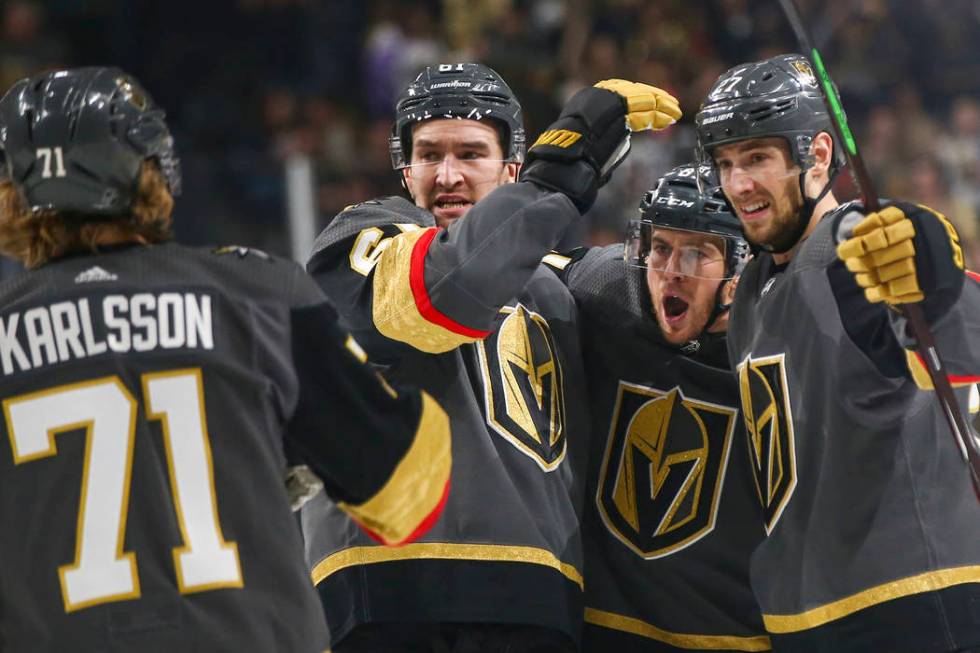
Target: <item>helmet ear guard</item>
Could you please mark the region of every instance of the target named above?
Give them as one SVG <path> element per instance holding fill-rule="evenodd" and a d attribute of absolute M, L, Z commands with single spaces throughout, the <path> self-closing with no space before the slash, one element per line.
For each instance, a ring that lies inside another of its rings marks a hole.
<path fill-rule="evenodd" d="M 19 81 L 0 100 L 0 143 L 5 155 L 5 166 L 10 179 L 22 189 L 33 211 L 50 210 L 82 216 L 120 216 L 129 214 L 143 161 L 151 159 L 158 163 L 172 196 L 180 193 L 180 170 L 163 112 L 136 80 L 117 68 L 89 67 L 46 73 Z"/>
<path fill-rule="evenodd" d="M 429 66 L 422 70 L 413 82 L 406 88 L 397 101 L 395 119 L 389 139 L 389 150 L 393 169 L 398 170 L 407 166 L 411 158 L 412 129 L 415 124 L 432 119 L 450 118 L 491 121 L 502 130 L 501 144 L 505 160 L 519 163 L 523 161 L 526 147 L 526 137 L 523 125 L 521 106 L 513 92 L 499 74 L 483 64 L 475 63 L 458 63 Z"/>

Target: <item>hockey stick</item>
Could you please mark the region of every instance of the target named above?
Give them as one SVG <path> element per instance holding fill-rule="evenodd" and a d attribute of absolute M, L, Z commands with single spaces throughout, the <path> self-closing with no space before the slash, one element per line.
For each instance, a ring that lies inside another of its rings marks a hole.
<path fill-rule="evenodd" d="M 934 337 L 918 304 L 903 304 L 900 311 L 907 321 L 917 344 L 918 355 L 926 368 L 949 427 L 964 460 L 968 464 L 975 493 L 980 500 L 980 444 L 974 436 L 960 409 L 947 375 L 945 366 L 937 350 Z M 825 103 L 832 117 L 838 142 L 844 144 L 844 153 L 866 211 L 875 212 L 880 208 L 879 198 L 865 166 L 847 122 L 837 91 L 824 66 L 821 56 L 814 46 L 800 14 L 793 0 L 778 0 L 799 42 L 817 74 Z"/>

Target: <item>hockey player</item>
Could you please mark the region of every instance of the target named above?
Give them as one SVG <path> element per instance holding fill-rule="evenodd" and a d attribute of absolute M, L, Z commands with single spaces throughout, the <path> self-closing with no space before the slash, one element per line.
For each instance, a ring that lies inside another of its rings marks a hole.
<path fill-rule="evenodd" d="M 0 101 L 0 138 L 8 176 L 0 185 L 0 248 L 31 269 L 0 284 L 0 396 L 3 412 L 0 464 L 0 646 L 5 652 L 124 651 L 255 651 L 322 652 L 327 645 L 327 628 L 303 563 L 301 542 L 283 482 L 284 442 L 319 475 L 332 497 L 373 536 L 392 543 L 411 541 L 432 524 L 445 500 L 451 457 L 447 414 L 425 393 L 391 390 L 360 360 L 364 353 L 338 330 L 335 313 L 300 266 L 237 246 L 210 251 L 172 244 L 170 214 L 181 180 L 164 114 L 135 79 L 114 68 L 81 68 L 39 75 L 16 83 Z"/>
<path fill-rule="evenodd" d="M 867 217 L 859 204 L 839 205 L 829 187 L 843 162 L 813 71 L 801 55 L 783 55 L 731 68 L 716 81 L 696 118 L 700 152 L 719 172 L 722 187 L 744 227 L 747 239 L 761 251 L 742 274 L 729 327 L 729 355 L 737 369 L 751 455 L 768 535 L 752 556 L 751 581 L 776 651 L 814 651 L 958 651 L 980 646 L 980 622 L 972 608 L 980 599 L 980 509 L 965 466 L 927 382 L 921 362 L 896 306 L 919 301 L 957 385 L 976 382 L 980 373 L 980 282 L 965 272 L 956 233 L 944 217 L 923 206 L 898 201 Z M 965 409 L 968 387 L 958 389 Z"/>
<path fill-rule="evenodd" d="M 623 244 L 577 251 L 568 260 L 552 256 L 579 307 L 593 427 L 583 533 L 585 556 L 586 605 L 583 650 L 589 653 L 671 651 L 706 649 L 717 651 L 762 651 L 770 648 L 748 580 L 749 554 L 765 535 L 750 473 L 738 406 L 738 387 L 728 364 L 725 333 L 735 282 L 750 253 L 737 218 L 731 213 L 719 191 L 700 193 L 693 165 L 685 165 L 666 173 L 640 203 L 641 219 L 631 223 L 625 254 Z"/>
<path fill-rule="evenodd" d="M 571 651 L 576 647 L 582 621 L 582 575 L 579 515 L 588 419 L 574 303 L 563 284 L 539 262 L 565 231 L 593 202 L 597 189 L 626 152 L 630 130 L 666 127 L 680 116 L 675 99 L 655 87 L 613 79 L 579 92 L 529 150 L 521 181 L 514 183 L 524 152 L 520 106 L 503 79 L 484 65 L 463 63 L 427 67 L 401 96 L 392 133 L 392 158 L 415 203 L 393 197 L 367 202 L 342 212 L 318 238 L 308 267 L 373 360 L 385 364 L 391 378 L 415 381 L 446 406 L 454 432 L 454 488 L 441 521 L 415 544 L 397 549 L 377 548 L 325 500 L 314 500 L 303 510 L 303 526 L 314 579 L 322 596 L 336 653 L 368 651 L 510 651 Z"/>

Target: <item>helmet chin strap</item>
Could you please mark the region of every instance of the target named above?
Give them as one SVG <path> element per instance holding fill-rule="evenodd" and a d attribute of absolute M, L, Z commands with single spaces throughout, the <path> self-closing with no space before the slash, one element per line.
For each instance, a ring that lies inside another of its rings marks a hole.
<path fill-rule="evenodd" d="M 724 313 L 730 309 L 731 303 L 723 303 L 722 296 L 726 285 L 731 279 L 727 279 L 719 284 L 716 290 L 714 300 L 714 305 L 712 311 L 709 315 L 704 327 L 697 337 L 680 346 L 681 352 L 688 355 L 696 354 L 701 349 L 701 341 L 708 334 L 708 330 L 721 316 Z"/>
<path fill-rule="evenodd" d="M 712 326 L 722 314 L 730 309 L 731 303 L 727 303 L 723 302 L 722 297 L 725 287 L 731 280 L 726 280 L 719 284 L 715 293 L 715 297 L 714 306 L 711 313 L 708 318 L 702 331 L 702 336 Z"/>
<path fill-rule="evenodd" d="M 805 180 L 806 170 L 799 173 L 798 180 L 801 196 L 803 200 L 801 208 L 797 213 L 791 239 L 788 245 L 778 249 L 769 245 L 760 245 L 760 249 L 773 254 L 785 254 L 794 248 L 799 242 L 811 221 L 816 207 L 819 203 L 830 191 L 840 168 L 834 168 L 831 172 L 827 183 L 816 198 L 811 198 L 806 195 L 805 188 Z"/>

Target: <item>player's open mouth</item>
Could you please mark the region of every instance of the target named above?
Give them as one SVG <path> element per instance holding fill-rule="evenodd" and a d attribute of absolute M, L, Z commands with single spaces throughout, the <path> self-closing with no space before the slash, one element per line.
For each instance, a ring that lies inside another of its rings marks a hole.
<path fill-rule="evenodd" d="M 687 313 L 689 307 L 689 303 L 677 296 L 669 295 L 663 298 L 663 309 L 665 317 L 668 323 L 674 323 L 682 319 Z"/>
<path fill-rule="evenodd" d="M 433 207 L 441 213 L 454 217 L 458 217 L 470 209 L 473 203 L 463 196 L 452 194 L 441 194 L 434 199 Z"/>

